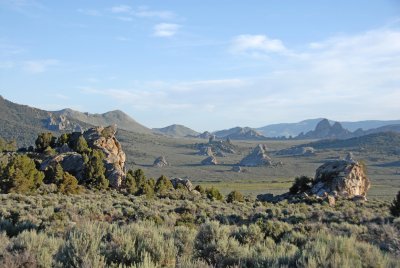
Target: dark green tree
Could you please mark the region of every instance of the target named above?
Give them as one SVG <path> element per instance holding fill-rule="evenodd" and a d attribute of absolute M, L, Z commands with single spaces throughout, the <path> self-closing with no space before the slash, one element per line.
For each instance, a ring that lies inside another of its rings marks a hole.
<path fill-rule="evenodd" d="M 88 146 L 87 142 L 83 135 L 80 135 L 77 140 L 74 149 L 75 151 L 81 154 L 85 153 L 89 153 L 90 151 L 89 147 Z"/>
<path fill-rule="evenodd" d="M 132 170 L 128 170 L 126 177 L 126 188 L 127 192 L 131 194 L 135 194 L 138 190 L 138 185 L 137 187 L 136 181 L 134 176 L 134 172 Z"/>
<path fill-rule="evenodd" d="M 45 177 L 44 182 L 48 184 L 51 183 L 58 184 L 58 183 L 62 178 L 64 174 L 64 171 L 60 163 L 58 163 L 54 166 L 50 166 L 45 172 Z"/>
<path fill-rule="evenodd" d="M 171 182 L 166 176 L 162 175 L 162 176 L 158 178 L 157 182 L 155 184 L 154 189 L 156 193 L 165 193 L 165 192 L 170 190 L 173 189 L 173 186 Z"/>
<path fill-rule="evenodd" d="M 311 189 L 313 181 L 313 179 L 309 177 L 305 176 L 299 176 L 301 177 L 296 177 L 294 182 L 292 186 L 290 187 L 289 192 L 292 194 L 296 194 L 305 192 Z"/>
<path fill-rule="evenodd" d="M 400 190 L 397 194 L 396 198 L 393 201 L 393 202 L 390 207 L 390 211 L 392 215 L 396 217 L 400 217 Z"/>
<path fill-rule="evenodd" d="M 134 171 L 133 176 L 136 182 L 137 187 L 141 186 L 141 185 L 145 184 L 146 180 L 146 177 L 143 170 L 142 169 L 138 169 Z"/>
<path fill-rule="evenodd" d="M 197 185 L 194 189 L 199 192 L 199 193 L 203 195 L 204 193 L 205 195 L 206 191 L 201 185 Z"/>
<path fill-rule="evenodd" d="M 58 182 L 58 190 L 60 193 L 67 194 L 77 194 L 81 191 L 81 187 L 78 184 L 78 180 L 72 175 L 67 172 L 65 172 L 62 177 Z"/>
<path fill-rule="evenodd" d="M 37 170 L 34 161 L 25 155 L 15 155 L 9 162 L 4 169 L 1 176 L 0 181 L 0 186 L 3 193 L 15 192 L 16 193 L 31 193 L 35 191 L 42 183 L 44 176 L 43 172 Z"/>
<path fill-rule="evenodd" d="M 39 152 L 42 152 L 48 147 L 54 148 L 55 147 L 57 138 L 52 135 L 54 134 L 50 133 L 42 133 L 40 134 L 39 134 L 35 142 L 36 147 Z"/>
<path fill-rule="evenodd" d="M 105 170 L 104 161 L 105 156 L 101 150 L 95 149 L 89 155 L 89 159 L 85 166 L 85 184 L 91 187 L 98 189 L 107 189 L 109 185 L 109 182 L 105 176 L 106 168 Z"/>
<path fill-rule="evenodd" d="M 63 144 L 67 144 L 69 143 L 70 135 L 71 134 L 64 133 L 62 134 L 61 134 L 57 141 L 58 146 L 62 146 Z"/>

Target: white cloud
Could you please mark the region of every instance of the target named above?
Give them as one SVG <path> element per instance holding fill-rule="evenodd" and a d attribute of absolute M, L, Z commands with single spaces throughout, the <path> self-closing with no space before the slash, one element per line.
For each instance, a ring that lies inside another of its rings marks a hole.
<path fill-rule="evenodd" d="M 58 65 L 59 63 L 59 61 L 54 59 L 46 59 L 42 60 L 35 60 L 27 61 L 23 62 L 23 69 L 28 72 L 31 73 L 35 74 L 38 73 L 42 73 L 46 71 L 48 67 Z"/>
<path fill-rule="evenodd" d="M 277 39 L 272 39 L 265 35 L 239 35 L 234 38 L 231 45 L 231 51 L 234 53 L 252 54 L 267 53 L 281 53 L 288 52 L 286 48 L 283 44 L 281 40 Z"/>
<path fill-rule="evenodd" d="M 114 13 L 132 13 L 133 10 L 131 6 L 125 5 L 117 5 L 119 6 L 115 6 L 111 8 L 111 12 Z"/>
<path fill-rule="evenodd" d="M 171 37 L 175 35 L 179 29 L 181 25 L 169 23 L 161 23 L 154 26 L 154 36 L 161 37 Z"/>

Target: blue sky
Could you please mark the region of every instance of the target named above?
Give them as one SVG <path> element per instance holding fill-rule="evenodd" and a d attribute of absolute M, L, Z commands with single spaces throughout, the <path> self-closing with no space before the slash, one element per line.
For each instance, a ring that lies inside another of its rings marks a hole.
<path fill-rule="evenodd" d="M 183 124 L 199 131 L 220 129 L 237 126 L 259 127 L 267 124 L 281 122 L 294 122 L 309 118 L 326 117 L 335 120 L 400 119 L 400 2 L 396 0 L 342 1 L 276 1 L 235 1 L 229 0 L 177 1 L 106 1 L 96 0 L 74 1 L 0 0 L 0 95 L 12 101 L 49 110 L 57 110 L 68 107 L 81 111 L 100 113 L 116 109 L 123 110 L 145 126 L 160 127 L 175 123 Z"/>

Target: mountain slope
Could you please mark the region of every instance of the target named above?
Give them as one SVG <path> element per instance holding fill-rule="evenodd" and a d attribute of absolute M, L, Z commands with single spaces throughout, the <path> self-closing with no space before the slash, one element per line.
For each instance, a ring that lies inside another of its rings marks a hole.
<path fill-rule="evenodd" d="M 176 137 L 196 136 L 200 135 L 201 134 L 185 126 L 181 125 L 174 124 L 163 128 L 153 128 L 153 131 L 163 134 Z"/>
<path fill-rule="evenodd" d="M 64 110 L 52 112 L 54 115 L 67 117 L 69 119 L 74 119 L 91 125 L 98 126 L 103 125 L 101 126 L 106 126 L 116 124 L 119 129 L 123 129 L 128 131 L 147 134 L 151 133 L 150 129 L 142 125 L 123 112 L 119 110 L 112 111 L 101 114 L 94 114 L 84 113 L 76 111 L 69 109 L 64 109 Z"/>

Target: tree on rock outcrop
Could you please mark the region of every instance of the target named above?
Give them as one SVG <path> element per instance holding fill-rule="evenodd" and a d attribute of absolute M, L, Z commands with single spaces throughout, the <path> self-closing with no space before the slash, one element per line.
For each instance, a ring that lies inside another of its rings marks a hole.
<path fill-rule="evenodd" d="M 292 186 L 290 187 L 289 191 L 291 194 L 295 194 L 302 193 L 308 191 L 312 188 L 313 179 L 309 177 L 305 176 L 299 176 L 301 177 L 296 177 L 294 182 Z"/>
<path fill-rule="evenodd" d="M 35 142 L 36 147 L 39 152 L 43 152 L 47 147 L 53 148 L 55 147 L 57 138 L 52 135 L 54 134 L 50 133 L 42 133 L 40 134 L 39 134 Z"/>
<path fill-rule="evenodd" d="M 107 189 L 109 185 L 109 182 L 105 176 L 105 172 L 106 170 L 103 161 L 105 157 L 102 151 L 100 150 L 95 149 L 90 153 L 88 157 L 88 161 L 85 166 L 85 184 L 86 184 L 91 187 L 99 189 Z"/>
<path fill-rule="evenodd" d="M 42 183 L 44 176 L 43 172 L 37 170 L 34 161 L 25 155 L 17 155 L 13 157 L 5 167 L 1 175 L 0 180 L 1 191 L 4 193 L 14 192 L 17 193 L 31 193 L 35 191 Z"/>
<path fill-rule="evenodd" d="M 90 147 L 89 149 L 88 144 L 86 140 L 83 136 L 84 135 L 80 135 L 77 140 L 75 145 L 74 148 L 75 151 L 81 154 L 85 153 L 89 153 L 90 151 Z"/>

